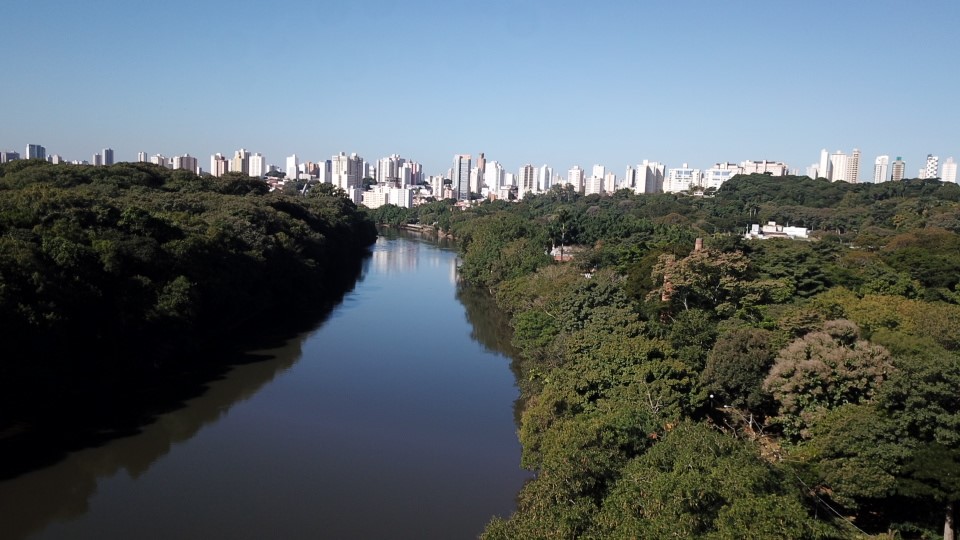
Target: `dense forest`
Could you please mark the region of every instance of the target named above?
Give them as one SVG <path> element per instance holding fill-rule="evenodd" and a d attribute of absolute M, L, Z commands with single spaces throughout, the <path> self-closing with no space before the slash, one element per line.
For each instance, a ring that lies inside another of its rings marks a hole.
<path fill-rule="evenodd" d="M 953 509 L 960 491 L 960 186 L 928 180 L 867 184 L 830 183 L 820 178 L 737 176 L 708 198 L 674 194 L 637 195 L 625 190 L 606 197 L 584 196 L 560 187 L 517 203 L 487 202 L 461 212 L 444 200 L 409 210 L 387 206 L 372 212 L 374 219 L 387 224 L 420 223 L 451 232 L 460 242 L 463 280 L 491 291 L 513 326 L 524 406 L 519 432 L 523 448 L 522 465 L 537 474 L 522 490 L 515 515 L 489 523 L 484 538 L 952 538 Z M 769 221 L 811 228 L 810 240 L 743 240 L 748 225 Z M 546 251 L 563 244 L 573 261 L 556 263 Z"/>
<path fill-rule="evenodd" d="M 361 259 L 377 236 L 373 223 L 346 198 L 322 186 L 299 198 L 272 193 L 263 181 L 229 172 L 220 179 L 141 163 L 122 163 L 106 167 L 49 164 L 38 160 L 19 160 L 0 165 L 0 323 L 4 337 L 4 354 L 0 356 L 1 404 L 0 435 L 17 433 L 17 413 L 31 408 L 21 402 L 86 385 L 102 388 L 102 380 L 144 377 L 193 357 L 189 353 L 208 343 L 237 340 L 251 329 L 303 317 L 340 297 L 356 278 Z"/>

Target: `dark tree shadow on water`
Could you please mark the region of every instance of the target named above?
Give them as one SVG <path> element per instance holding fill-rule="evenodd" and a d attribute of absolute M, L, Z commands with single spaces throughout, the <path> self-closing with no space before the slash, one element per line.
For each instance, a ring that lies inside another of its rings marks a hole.
<path fill-rule="evenodd" d="M 24 384 L 9 380 L 0 380 L 0 520 L 3 538 L 23 538 L 53 523 L 84 515 L 99 480 L 124 471 L 133 478 L 141 476 L 176 444 L 189 440 L 205 427 L 218 421 L 236 404 L 248 399 L 300 360 L 303 341 L 324 322 L 361 277 L 363 260 L 345 263 L 332 297 L 318 300 L 314 309 L 279 314 L 237 331 L 224 340 L 206 344 L 152 369 L 131 370 L 120 376 L 111 373 L 73 374 L 67 380 L 53 376 L 35 377 Z M 90 360 L 91 352 L 77 351 L 76 361 Z"/>

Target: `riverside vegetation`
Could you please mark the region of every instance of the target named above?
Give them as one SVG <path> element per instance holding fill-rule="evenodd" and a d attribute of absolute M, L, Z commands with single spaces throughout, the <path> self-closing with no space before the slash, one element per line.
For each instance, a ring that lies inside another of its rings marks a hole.
<path fill-rule="evenodd" d="M 520 492 L 516 513 L 488 524 L 484 538 L 912 538 L 953 537 L 953 508 L 960 489 L 960 187 L 927 179 L 874 185 L 831 183 L 820 178 L 737 176 L 706 197 L 669 194 L 637 195 L 625 190 L 608 197 L 584 196 L 560 186 L 517 203 L 485 202 L 460 213 L 446 200 L 408 210 L 387 206 L 370 213 L 382 224 L 422 223 L 451 231 L 461 244 L 463 281 L 489 289 L 511 319 L 524 409 L 519 428 L 523 465 L 537 474 Z M 744 241 L 736 233 L 769 220 L 813 229 L 813 241 L 779 239 Z M 572 263 L 555 263 L 545 253 L 552 245 L 578 246 Z M 706 239 L 702 250 L 693 249 L 697 237 Z"/>
<path fill-rule="evenodd" d="M 362 257 L 376 237 L 375 226 L 352 203 L 324 185 L 299 198 L 271 193 L 263 181 L 230 172 L 219 179 L 141 163 L 122 163 L 106 167 L 53 165 L 35 159 L 0 164 L 0 326 L 3 330 L 5 352 L 0 357 L 0 442 L 11 443 L 31 430 L 44 408 L 58 415 L 90 399 L 105 402 L 108 409 L 119 410 L 126 406 L 111 402 L 110 392 L 133 381 L 148 382 L 189 366 L 201 349 L 207 351 L 257 328 L 269 327 L 279 319 L 295 322 L 340 297 L 357 278 Z"/>

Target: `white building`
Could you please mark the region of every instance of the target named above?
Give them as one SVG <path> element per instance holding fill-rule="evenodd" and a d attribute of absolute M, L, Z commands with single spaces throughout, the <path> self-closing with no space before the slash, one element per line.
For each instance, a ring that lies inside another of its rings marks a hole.
<path fill-rule="evenodd" d="M 845 175 L 847 168 L 847 155 L 838 149 L 836 152 L 830 155 L 830 166 L 831 174 L 828 178 L 832 181 L 846 181 Z"/>
<path fill-rule="evenodd" d="M 224 174 L 229 171 L 229 162 L 226 157 L 219 153 L 212 155 L 210 161 L 210 174 L 216 177 L 220 177 Z"/>
<path fill-rule="evenodd" d="M 606 192 L 613 194 L 617 189 L 617 178 L 615 174 L 611 171 L 607 171 L 604 176 L 604 181 L 603 185 Z"/>
<path fill-rule="evenodd" d="M 828 180 L 833 180 L 833 175 L 832 164 L 830 160 L 830 155 L 827 149 L 821 149 L 820 159 L 817 168 L 817 178 L 824 178 Z"/>
<path fill-rule="evenodd" d="M 752 224 L 750 229 L 744 236 L 745 239 L 764 239 L 777 238 L 804 239 L 808 238 L 808 228 L 796 227 L 778 225 L 776 222 L 770 221 L 766 225 Z"/>
<path fill-rule="evenodd" d="M 623 180 L 623 187 L 627 187 L 636 190 L 636 186 L 637 172 L 632 166 L 627 166 Z"/>
<path fill-rule="evenodd" d="M 372 189 L 362 193 L 362 204 L 369 208 L 376 208 L 388 204 L 392 204 L 399 207 L 410 208 L 413 206 L 414 194 L 414 190 L 410 188 L 400 188 L 377 184 Z"/>
<path fill-rule="evenodd" d="M 299 161 L 295 153 L 292 155 L 287 157 L 285 164 L 285 178 L 290 179 L 297 179 L 299 172 Z"/>
<path fill-rule="evenodd" d="M 479 167 L 472 167 L 470 171 L 470 193 L 481 193 L 482 190 L 481 183 L 482 174 Z"/>
<path fill-rule="evenodd" d="M 149 161 L 148 155 L 146 152 L 142 151 L 138 153 L 137 158 L 137 162 L 142 163 L 150 162 Z"/>
<path fill-rule="evenodd" d="M 483 176 L 485 187 L 492 192 L 497 192 L 504 184 L 505 177 L 503 167 L 496 161 L 490 161 L 485 164 Z"/>
<path fill-rule="evenodd" d="M 663 185 L 663 191 L 669 193 L 676 193 L 687 192 L 692 187 L 701 187 L 701 170 L 689 167 L 687 163 L 683 163 L 682 167 L 669 169 L 668 173 Z"/>
<path fill-rule="evenodd" d="M 536 181 L 536 169 L 531 164 L 527 164 L 519 169 L 518 179 L 519 183 L 519 197 L 521 198 L 528 193 L 532 193 L 535 192 L 537 186 Z"/>
<path fill-rule="evenodd" d="M 585 171 L 576 165 L 569 169 L 568 171 L 566 183 L 578 191 L 584 187 Z"/>
<path fill-rule="evenodd" d="M 828 154 L 825 149 L 821 151 L 821 158 L 817 173 L 819 177 L 825 178 L 832 181 L 845 181 L 851 183 L 857 183 L 859 179 L 859 167 L 861 154 L 859 149 L 854 148 L 851 155 L 846 155 L 843 151 L 839 150 L 832 154 Z"/>
<path fill-rule="evenodd" d="M 329 184 L 332 184 L 331 162 L 330 160 L 326 160 L 318 163 L 317 166 L 317 178 L 318 182 Z"/>
<path fill-rule="evenodd" d="M 602 175 L 593 174 L 591 177 L 585 180 L 584 193 L 586 195 L 594 194 L 603 195 L 604 193 L 604 179 Z M 597 166 L 594 166 L 594 172 L 597 173 Z M 604 168 L 600 167 L 601 171 Z"/>
<path fill-rule="evenodd" d="M 920 178 L 929 179 L 937 178 L 939 169 L 939 157 L 934 155 L 928 154 L 926 158 L 925 167 L 922 169 Z"/>
<path fill-rule="evenodd" d="M 664 192 L 665 170 L 665 165 L 658 162 L 651 162 L 647 160 L 643 160 L 643 162 L 637 166 L 637 172 L 635 190 L 638 193 L 646 193 L 650 194 Z"/>
<path fill-rule="evenodd" d="M 362 205 L 372 209 L 375 209 L 388 204 L 389 196 L 387 189 L 377 185 L 371 190 L 363 192 L 362 197 Z"/>
<path fill-rule="evenodd" d="M 406 162 L 401 165 L 399 172 L 399 187 L 407 187 L 416 183 L 419 183 L 416 178 L 417 174 L 413 163 Z"/>
<path fill-rule="evenodd" d="M 702 183 L 703 189 L 708 189 L 712 188 L 717 189 L 725 182 L 734 176 L 742 173 L 742 169 L 734 163 L 725 162 L 723 163 L 717 163 L 713 166 L 703 171 Z"/>
<path fill-rule="evenodd" d="M 382 158 L 377 161 L 375 181 L 381 185 L 395 185 L 400 184 L 400 170 L 402 166 L 406 161 L 397 154 L 394 154 L 387 157 Z"/>
<path fill-rule="evenodd" d="M 762 160 L 758 161 L 744 161 L 739 164 L 742 174 L 748 175 L 753 174 L 768 174 L 774 176 L 784 176 L 788 174 L 789 166 L 782 162 Z"/>
<path fill-rule="evenodd" d="M 537 170 L 537 187 L 539 192 L 548 192 L 552 185 L 553 170 L 545 164 Z"/>
<path fill-rule="evenodd" d="M 150 158 L 150 162 L 156 165 L 167 168 L 171 168 L 171 163 L 164 155 L 160 154 L 156 154 Z"/>
<path fill-rule="evenodd" d="M 351 153 L 348 157 L 343 151 L 332 157 L 330 161 L 331 165 L 331 176 L 333 185 L 342 189 L 350 196 L 351 192 L 349 190 L 361 186 L 365 165 L 362 158 L 355 153 Z M 356 202 L 359 204 L 359 198 Z"/>
<path fill-rule="evenodd" d="M 252 177 L 261 178 L 267 173 L 267 165 L 262 154 L 258 153 L 249 154 L 248 161 L 248 170 L 247 174 Z"/>
<path fill-rule="evenodd" d="M 944 163 L 942 167 L 942 173 L 940 177 L 942 181 L 947 182 L 957 183 L 957 163 L 955 162 L 953 157 L 948 157 Z"/>
<path fill-rule="evenodd" d="M 889 155 L 879 155 L 875 160 L 873 176 L 873 183 L 881 183 L 887 181 L 889 178 Z"/>

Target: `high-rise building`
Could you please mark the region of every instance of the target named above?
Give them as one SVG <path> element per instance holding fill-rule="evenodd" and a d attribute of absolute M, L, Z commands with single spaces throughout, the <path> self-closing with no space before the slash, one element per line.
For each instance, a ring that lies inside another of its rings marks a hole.
<path fill-rule="evenodd" d="M 939 169 L 939 157 L 931 154 L 927 154 L 925 165 L 920 178 L 929 179 L 937 178 Z"/>
<path fill-rule="evenodd" d="M 833 180 L 833 176 L 832 163 L 830 159 L 830 155 L 827 149 L 822 149 L 821 151 L 819 165 L 817 171 L 818 178 L 824 178 L 828 180 Z"/>
<path fill-rule="evenodd" d="M 651 162 L 647 159 L 637 166 L 637 184 L 634 190 L 638 193 L 661 193 L 664 189 L 665 169 L 665 165 L 659 162 Z"/>
<path fill-rule="evenodd" d="M 593 174 L 585 180 L 584 191 L 585 196 L 593 194 L 603 195 L 605 192 L 604 178 L 605 168 L 599 165 L 594 165 L 593 170 Z"/>
<path fill-rule="evenodd" d="M 318 174 L 317 178 L 319 182 L 329 184 L 333 182 L 332 175 L 332 160 L 327 160 L 318 163 Z"/>
<path fill-rule="evenodd" d="M 248 169 L 247 174 L 252 177 L 261 178 L 266 174 L 266 163 L 262 153 L 253 153 L 248 156 Z"/>
<path fill-rule="evenodd" d="M 713 188 L 718 189 L 721 185 L 734 176 L 741 173 L 742 169 L 736 164 L 728 162 L 714 164 L 716 165 L 703 171 L 702 184 L 705 189 Z"/>
<path fill-rule="evenodd" d="M 170 163 L 168 159 L 164 155 L 160 154 L 156 154 L 150 158 L 150 162 L 161 167 L 170 168 Z"/>
<path fill-rule="evenodd" d="M 186 170 L 195 173 L 199 172 L 197 159 L 189 154 L 185 154 L 181 156 L 174 156 L 172 159 L 172 169 Z"/>
<path fill-rule="evenodd" d="M 480 180 L 481 175 L 477 167 L 472 167 L 470 173 L 470 193 L 481 193 L 481 189 Z"/>
<path fill-rule="evenodd" d="M 414 164 L 410 162 L 406 162 L 401 165 L 399 173 L 399 188 L 405 188 L 413 184 L 414 182 Z"/>
<path fill-rule="evenodd" d="M 628 188 L 635 189 L 636 181 L 636 170 L 631 166 L 627 166 L 624 177 L 623 182 L 623 186 Z"/>
<path fill-rule="evenodd" d="M 26 148 L 25 159 L 37 159 L 46 160 L 46 150 L 43 146 L 35 144 L 28 144 Z"/>
<path fill-rule="evenodd" d="M 957 163 L 955 162 L 953 157 L 948 157 L 944 163 L 942 167 L 942 173 L 940 178 L 944 182 L 948 182 L 957 183 Z"/>
<path fill-rule="evenodd" d="M 881 183 L 886 181 L 890 178 L 888 177 L 889 163 L 889 155 L 880 155 L 875 160 L 873 179 L 873 183 Z"/>
<path fill-rule="evenodd" d="M 740 174 L 766 174 L 774 176 L 785 176 L 788 172 L 789 166 L 782 162 L 778 162 L 763 160 L 758 161 L 744 161 L 739 164 Z"/>
<path fill-rule="evenodd" d="M 568 170 L 567 180 L 567 184 L 573 187 L 577 191 L 581 190 L 584 186 L 584 177 L 585 173 L 584 170 L 577 165 Z"/>
<path fill-rule="evenodd" d="M 285 165 L 285 178 L 289 180 L 290 179 L 297 179 L 299 172 L 299 161 L 295 153 L 292 155 L 287 157 Z"/>
<path fill-rule="evenodd" d="M 617 178 L 615 174 L 611 171 L 607 171 L 604 177 L 604 188 L 607 193 L 614 193 L 617 189 Z"/>
<path fill-rule="evenodd" d="M 224 174 L 229 171 L 229 161 L 226 157 L 219 153 L 217 153 L 211 156 L 210 167 L 210 174 L 216 177 L 220 177 Z"/>
<path fill-rule="evenodd" d="M 331 158 L 331 172 L 332 184 L 342 189 L 346 192 L 351 193 L 349 190 L 359 188 L 362 184 L 363 175 L 365 171 L 366 165 L 363 159 L 355 153 L 348 155 L 343 152 L 341 152 Z"/>
<path fill-rule="evenodd" d="M 113 149 L 109 148 L 104 148 L 102 151 L 102 161 L 104 166 L 109 166 L 114 164 L 114 153 Z"/>
<path fill-rule="evenodd" d="M 839 149 L 836 152 L 830 155 L 830 163 L 831 175 L 829 179 L 834 182 L 839 181 L 847 181 L 846 177 L 847 167 L 847 155 Z"/>
<path fill-rule="evenodd" d="M 905 163 L 899 155 L 891 166 L 891 181 L 903 181 L 905 174 Z"/>
<path fill-rule="evenodd" d="M 845 181 L 852 183 L 858 183 L 859 179 L 859 165 L 861 154 L 859 148 L 854 148 L 851 155 L 847 159 L 845 175 Z"/>
<path fill-rule="evenodd" d="M 0 154 L 0 163 L 6 163 L 11 161 L 20 160 L 20 153 L 13 151 L 2 151 Z"/>
<path fill-rule="evenodd" d="M 382 158 L 377 161 L 375 181 L 380 185 L 400 186 L 400 170 L 402 166 L 406 161 L 397 154 L 394 154 L 387 157 Z"/>
<path fill-rule="evenodd" d="M 94 154 L 92 159 L 91 164 L 95 166 L 102 166 L 103 164 L 103 159 L 101 154 L 99 153 L 95 153 L 97 154 Z"/>
<path fill-rule="evenodd" d="M 664 192 L 671 193 L 677 193 L 686 192 L 692 187 L 697 187 L 701 186 L 702 177 L 699 169 L 689 167 L 687 163 L 683 163 L 682 167 L 669 169 L 668 173 L 663 185 Z"/>
<path fill-rule="evenodd" d="M 539 192 L 545 192 L 550 189 L 552 180 L 553 173 L 551 168 L 545 164 L 537 170 L 537 187 Z"/>
<path fill-rule="evenodd" d="M 229 168 L 230 172 L 238 172 L 248 176 L 249 172 L 249 152 L 242 148 L 235 152 L 234 156 L 230 161 Z"/>
<path fill-rule="evenodd" d="M 148 154 L 144 151 L 140 151 L 139 153 L 138 151 L 137 162 L 140 163 L 145 163 L 149 162 Z"/>
<path fill-rule="evenodd" d="M 487 188 L 491 191 L 496 192 L 504 185 L 504 171 L 501 165 L 496 161 L 491 161 L 486 163 L 483 176 Z"/>
<path fill-rule="evenodd" d="M 471 155 L 463 154 L 455 154 L 453 161 L 453 166 L 451 170 L 451 186 L 458 201 L 470 201 L 470 172 L 472 168 L 472 159 Z"/>
<path fill-rule="evenodd" d="M 485 154 L 482 151 L 479 155 L 477 162 L 476 192 L 480 193 L 482 189 L 486 186 L 485 172 L 487 160 L 486 162 Z"/>
<path fill-rule="evenodd" d="M 520 168 L 519 175 L 519 195 L 521 197 L 527 193 L 533 193 L 536 189 L 536 169 L 531 164 L 527 164 Z"/>

